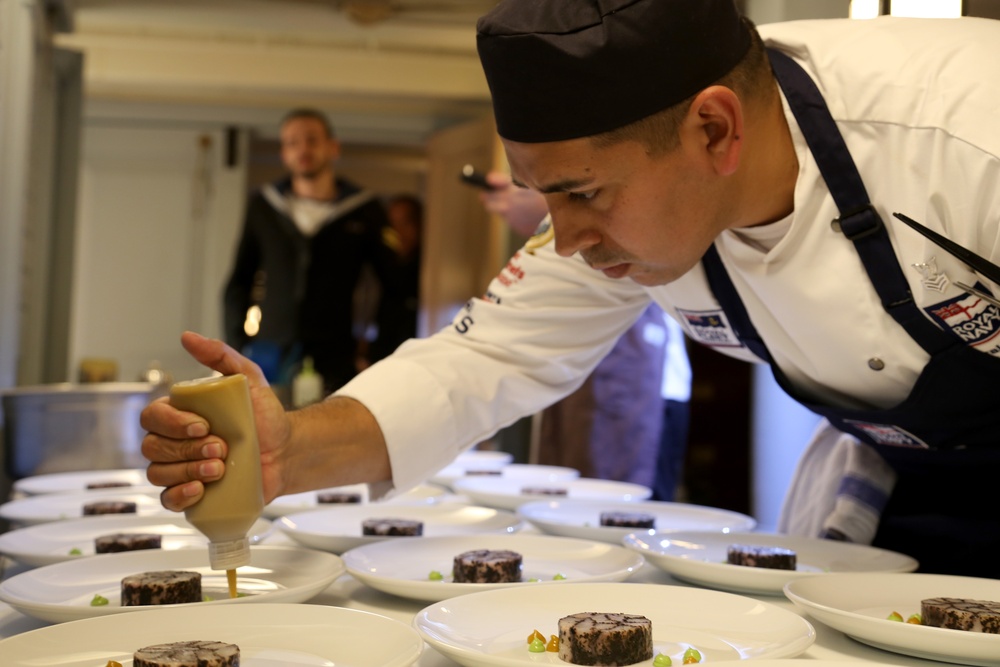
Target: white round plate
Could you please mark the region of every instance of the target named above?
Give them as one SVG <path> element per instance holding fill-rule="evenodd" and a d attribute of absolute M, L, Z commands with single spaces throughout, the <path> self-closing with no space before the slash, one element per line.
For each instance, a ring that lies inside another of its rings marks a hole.
<path fill-rule="evenodd" d="M 342 556 L 349 573 L 366 584 L 378 590 L 403 597 L 429 602 L 487 590 L 517 586 L 561 585 L 572 583 L 602 581 L 624 581 L 643 565 L 642 557 L 622 547 L 587 541 L 541 535 L 430 537 L 415 541 L 402 551 L 396 543 L 385 541 L 356 548 L 346 552 Z M 522 555 L 522 583 L 455 583 L 451 575 L 453 560 L 458 554 L 477 549 L 511 550 Z M 433 570 L 441 573 L 445 579 L 434 581 L 428 577 Z M 561 580 L 554 579 L 557 574 L 566 578 Z"/>
<path fill-rule="evenodd" d="M 805 651 L 815 640 L 814 628 L 799 615 L 771 604 L 732 594 L 695 588 L 633 583 L 580 583 L 566 586 L 521 586 L 461 596 L 428 606 L 415 615 L 414 626 L 431 646 L 466 667 L 518 667 L 541 664 L 566 665 L 555 653 L 529 653 L 526 639 L 535 629 L 547 636 L 558 633 L 557 625 L 560 618 L 579 612 L 611 612 L 643 615 L 651 620 L 654 652 L 670 656 L 675 665 L 681 665 L 683 652 L 690 646 L 700 651 L 705 663 L 729 660 L 793 657 Z M 652 660 L 635 664 L 649 666 Z"/>
<path fill-rule="evenodd" d="M 332 506 L 282 517 L 277 524 L 289 537 L 307 547 L 338 553 L 360 546 L 386 540 L 412 540 L 421 538 L 374 536 L 362 535 L 362 521 L 371 518 L 394 518 L 423 521 L 423 537 L 483 534 L 510 534 L 521 528 L 521 521 L 512 513 L 490 508 L 448 503 L 437 505 L 394 505 L 384 506 L 376 504 Z"/>
<path fill-rule="evenodd" d="M 88 503 L 102 501 L 125 501 L 137 503 L 137 511 L 130 516 L 169 516 L 177 514 L 166 509 L 160 503 L 160 487 L 150 487 L 146 490 L 130 490 L 126 488 L 47 494 L 16 499 L 0 505 L 0 517 L 19 525 L 24 526 L 83 517 L 83 506 Z"/>
<path fill-rule="evenodd" d="M 208 540 L 179 513 L 168 516 L 139 516 L 128 514 L 91 516 L 34 525 L 0 534 L 0 552 L 23 564 L 34 567 L 43 566 L 89 556 L 107 556 L 95 553 L 94 541 L 97 537 L 117 533 L 152 533 L 161 535 L 161 550 L 166 551 L 196 547 L 207 547 Z M 273 531 L 271 521 L 260 519 L 252 526 L 248 536 L 252 544 L 257 544 Z M 75 549 L 81 553 L 70 553 Z"/>
<path fill-rule="evenodd" d="M 42 628 L 0 641 L 0 654 L 6 667 L 102 667 L 110 660 L 116 660 L 126 667 L 131 667 L 133 651 L 146 646 L 189 640 L 219 640 L 240 646 L 242 667 L 331 667 L 407 667 L 417 660 L 423 648 L 423 641 L 415 630 L 400 622 L 369 612 L 317 605 L 275 604 L 194 608 L 159 608 L 154 621 L 144 614 L 129 614 L 87 620 Z"/>
<path fill-rule="evenodd" d="M 107 470 L 77 471 L 45 474 L 26 477 L 15 481 L 13 485 L 14 492 L 30 496 L 54 493 L 70 493 L 84 491 L 94 491 L 103 489 L 87 489 L 88 484 L 111 483 L 124 483 L 144 491 L 154 487 L 147 481 L 145 469 L 113 469 Z M 114 487 L 120 490 L 128 487 Z"/>
<path fill-rule="evenodd" d="M 532 464 L 519 464 L 513 463 L 501 465 L 494 464 L 490 465 L 455 462 L 437 473 L 429 480 L 433 483 L 451 488 L 455 481 L 467 477 L 475 477 L 474 472 L 494 470 L 501 474 L 495 476 L 545 484 L 579 478 L 580 474 L 578 470 L 569 467 Z"/>
<path fill-rule="evenodd" d="M 638 528 L 600 526 L 600 513 L 607 511 L 646 513 L 654 517 L 656 530 L 661 533 L 696 530 L 723 533 L 752 530 L 757 524 L 752 517 L 732 511 L 690 504 L 657 501 L 609 502 L 586 500 L 551 500 L 526 503 L 518 508 L 517 515 L 549 534 L 595 540 L 618 544 L 628 535 L 643 530 Z"/>
<path fill-rule="evenodd" d="M 191 549 L 167 552 L 151 550 L 109 554 L 100 558 L 88 558 L 46 566 L 19 574 L 0 583 L 0 599 L 26 615 L 50 622 L 64 622 L 99 616 L 125 614 L 141 611 L 162 610 L 163 606 L 120 606 L 121 579 L 126 576 L 149 571 L 184 570 L 201 572 L 203 592 L 211 601 L 171 606 L 192 608 L 203 605 L 220 606 L 232 604 L 283 602 L 303 602 L 317 595 L 346 570 L 343 561 L 332 554 L 294 547 L 256 546 L 251 548 L 251 564 L 237 569 L 237 590 L 246 596 L 229 599 L 225 571 L 210 569 L 207 549 Z M 96 594 L 110 601 L 104 607 L 89 604 Z"/>
<path fill-rule="evenodd" d="M 351 504 L 366 504 L 370 502 L 380 505 L 413 504 L 433 504 L 451 497 L 447 490 L 430 484 L 420 485 L 402 494 L 385 500 L 370 501 L 367 484 L 356 484 L 280 496 L 264 507 L 262 514 L 268 518 L 275 519 L 288 514 L 338 505 L 333 503 L 325 504 L 318 501 L 319 494 L 330 492 L 339 493 L 355 493 L 361 495 L 361 503 L 347 503 Z"/>
<path fill-rule="evenodd" d="M 846 573 L 800 579 L 785 585 L 785 595 L 798 607 L 817 620 L 871 646 L 896 653 L 946 662 L 985 666 L 1000 666 L 1000 635 L 970 632 L 925 626 L 887 620 L 889 614 L 895 610 L 905 618 L 914 613 L 919 613 L 921 600 L 938 597 L 969 598 L 983 600 L 1000 600 L 1000 580 L 956 576 L 912 573 Z"/>
<path fill-rule="evenodd" d="M 704 586 L 741 593 L 782 595 L 785 584 L 803 577 L 838 572 L 913 572 L 919 563 L 909 556 L 868 546 L 822 539 L 759 533 L 678 532 L 665 534 L 658 531 L 645 531 L 626 535 L 623 544 L 641 554 L 651 563 L 680 579 Z M 728 546 L 735 544 L 786 548 L 796 552 L 796 571 L 740 566 L 727 563 Z"/>
<path fill-rule="evenodd" d="M 647 487 L 637 484 L 608 480 L 584 478 L 555 481 L 523 480 L 512 478 L 489 476 L 472 476 L 455 480 L 451 487 L 458 493 L 469 497 L 473 502 L 502 509 L 515 510 L 521 505 L 528 502 L 555 499 L 552 495 L 523 492 L 526 487 L 539 487 L 565 489 L 568 493 L 559 499 L 590 500 L 597 500 L 609 502 L 626 502 L 646 500 L 651 496 L 651 490 Z"/>
<path fill-rule="evenodd" d="M 464 475 L 467 470 L 497 471 L 513 462 L 513 455 L 506 452 L 486 450 L 468 450 L 458 455 L 452 462 L 429 479 L 432 483 L 448 487 L 453 479 Z"/>

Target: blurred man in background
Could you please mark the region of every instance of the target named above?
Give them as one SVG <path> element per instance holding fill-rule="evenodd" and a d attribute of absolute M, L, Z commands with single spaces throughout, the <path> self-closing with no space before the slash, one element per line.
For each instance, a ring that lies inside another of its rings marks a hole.
<path fill-rule="evenodd" d="M 359 344 L 354 333 L 353 295 L 364 266 L 369 263 L 381 281 L 392 263 L 392 250 L 385 244 L 386 212 L 375 194 L 337 175 L 334 167 L 342 148 L 327 117 L 315 109 L 295 109 L 286 115 L 280 124 L 281 159 L 288 171 L 287 178 L 266 185 L 250 197 L 231 275 L 225 289 L 224 331 L 227 342 L 258 363 L 271 383 L 287 384 L 304 357 L 311 357 L 329 392 L 338 389 L 355 375 Z"/>

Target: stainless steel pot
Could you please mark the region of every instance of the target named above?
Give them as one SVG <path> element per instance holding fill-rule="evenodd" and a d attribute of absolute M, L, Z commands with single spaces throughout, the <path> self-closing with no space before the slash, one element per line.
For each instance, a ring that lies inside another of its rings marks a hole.
<path fill-rule="evenodd" d="M 84 470 L 144 467 L 145 463 L 140 447 L 144 432 L 139 423 L 139 416 L 144 406 L 164 389 L 160 386 L 148 383 L 122 383 L 111 382 L 87 384 L 67 383 L 19 387 L 3 391 L 0 397 L 2 401 L 4 432 L 4 468 L 11 479 L 46 473 Z"/>

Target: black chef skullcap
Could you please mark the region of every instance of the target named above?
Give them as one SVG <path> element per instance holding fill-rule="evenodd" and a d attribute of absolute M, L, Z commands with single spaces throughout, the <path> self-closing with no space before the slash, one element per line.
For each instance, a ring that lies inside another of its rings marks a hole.
<path fill-rule="evenodd" d="M 498 131 L 503 138 L 521 142 L 547 142 L 590 136 L 621 127 L 680 102 L 722 77 L 737 64 L 749 48 L 750 34 L 742 24 L 733 0 L 503 0 L 477 23 L 477 47 L 491 92 Z"/>

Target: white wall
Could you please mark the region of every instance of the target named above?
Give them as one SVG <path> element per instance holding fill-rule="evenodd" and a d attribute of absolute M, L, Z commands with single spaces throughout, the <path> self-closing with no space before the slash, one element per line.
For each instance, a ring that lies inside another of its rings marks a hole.
<path fill-rule="evenodd" d="M 74 378 L 82 357 L 105 357 L 117 360 L 120 380 L 131 381 L 155 359 L 177 379 L 203 374 L 178 344 L 181 331 L 189 328 L 215 337 L 221 334 L 221 295 L 242 217 L 245 171 L 243 164 L 228 169 L 223 163 L 223 132 L 216 128 L 109 125 L 87 125 L 83 139 L 70 354 L 69 377 Z"/>
<path fill-rule="evenodd" d="M 36 49 L 40 11 L 34 3 L 11 0 L 0 0 L 0 388 L 14 386 L 17 376 L 21 318 L 23 257 L 29 216 L 30 166 L 30 148 L 32 140 L 31 112 L 35 97 Z"/>

